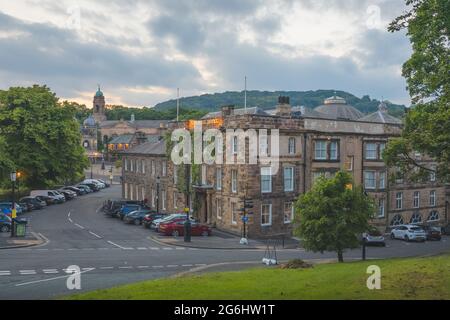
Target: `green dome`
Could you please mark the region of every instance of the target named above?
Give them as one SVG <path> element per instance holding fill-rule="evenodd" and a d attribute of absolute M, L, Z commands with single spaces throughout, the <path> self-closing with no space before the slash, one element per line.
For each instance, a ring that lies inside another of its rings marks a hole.
<path fill-rule="evenodd" d="M 98 89 L 95 95 L 97 97 L 102 97 L 103 96 L 103 92 L 100 90 L 100 86 L 98 86 Z"/>

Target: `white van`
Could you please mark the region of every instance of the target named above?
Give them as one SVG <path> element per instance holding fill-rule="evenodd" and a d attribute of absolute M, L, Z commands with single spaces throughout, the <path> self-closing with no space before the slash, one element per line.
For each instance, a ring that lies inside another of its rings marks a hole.
<path fill-rule="evenodd" d="M 46 196 L 55 199 L 55 202 L 60 203 L 65 202 L 65 200 L 66 200 L 64 195 L 55 190 L 34 190 L 30 192 L 30 196 L 34 196 L 32 197 L 39 196 Z"/>

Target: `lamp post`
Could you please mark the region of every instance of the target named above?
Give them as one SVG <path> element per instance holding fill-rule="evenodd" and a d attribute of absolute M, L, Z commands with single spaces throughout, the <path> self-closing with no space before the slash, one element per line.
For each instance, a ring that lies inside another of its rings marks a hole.
<path fill-rule="evenodd" d="M 184 242 L 191 242 L 191 225 L 189 217 L 190 209 L 190 187 L 191 183 L 190 178 L 190 173 L 191 167 L 190 169 L 190 164 L 185 164 L 185 179 L 186 187 L 185 185 L 186 191 L 185 195 L 186 199 L 186 206 L 184 210 L 185 210 L 186 216 L 186 220 L 184 224 Z"/>
<path fill-rule="evenodd" d="M 157 188 L 156 197 L 156 205 L 157 213 L 160 213 L 159 201 L 160 185 L 160 177 L 158 176 L 156 180 L 156 190 Z"/>
<path fill-rule="evenodd" d="M 14 237 L 15 235 L 15 220 L 16 216 L 15 197 L 15 184 L 17 177 L 17 176 L 16 172 L 11 172 L 10 177 L 10 178 L 12 185 L 12 208 L 11 219 L 12 217 L 11 224 L 11 237 Z"/>
<path fill-rule="evenodd" d="M 17 190 L 18 198 L 20 198 L 20 179 L 22 175 L 22 174 L 19 170 L 16 175 L 17 185 Z"/>

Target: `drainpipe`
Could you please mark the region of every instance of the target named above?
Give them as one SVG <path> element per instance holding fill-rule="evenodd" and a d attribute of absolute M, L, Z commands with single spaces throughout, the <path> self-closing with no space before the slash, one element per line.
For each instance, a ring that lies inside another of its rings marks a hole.
<path fill-rule="evenodd" d="M 307 150 L 306 146 L 307 140 L 307 135 L 305 132 L 303 135 L 304 144 L 303 142 L 303 193 L 306 193 L 306 154 Z"/>

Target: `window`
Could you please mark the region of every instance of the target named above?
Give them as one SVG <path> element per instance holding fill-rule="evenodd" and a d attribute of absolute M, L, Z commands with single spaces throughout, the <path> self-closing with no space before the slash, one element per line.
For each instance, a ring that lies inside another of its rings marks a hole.
<path fill-rule="evenodd" d="M 132 158 L 130 161 L 130 171 L 133 172 L 134 170 L 134 161 Z"/>
<path fill-rule="evenodd" d="M 261 192 L 264 193 L 268 193 L 272 192 L 272 182 L 271 167 L 262 167 L 260 172 L 261 178 Z"/>
<path fill-rule="evenodd" d="M 366 143 L 366 145 L 365 152 L 366 150 L 365 159 L 371 160 L 376 159 L 377 159 L 377 144 L 373 143 Z"/>
<path fill-rule="evenodd" d="M 238 138 L 237 136 L 233 136 L 232 143 L 232 152 L 233 154 L 237 154 L 238 152 Z"/>
<path fill-rule="evenodd" d="M 222 219 L 222 213 L 221 202 L 219 198 L 216 198 L 216 215 L 218 219 Z"/>
<path fill-rule="evenodd" d="M 365 188 L 368 189 L 375 189 L 376 187 L 375 171 L 366 171 L 364 172 L 365 184 Z"/>
<path fill-rule="evenodd" d="M 347 159 L 345 163 L 344 164 L 344 169 L 348 171 L 353 171 L 353 168 L 354 156 L 347 156 Z"/>
<path fill-rule="evenodd" d="M 125 158 L 124 161 L 124 167 L 125 171 L 128 171 L 128 158 Z"/>
<path fill-rule="evenodd" d="M 222 168 L 217 168 L 216 171 L 216 189 L 218 190 L 222 190 Z"/>
<path fill-rule="evenodd" d="M 259 148 L 260 155 L 267 155 L 269 154 L 268 137 L 265 135 L 260 135 L 259 138 Z"/>
<path fill-rule="evenodd" d="M 378 216 L 379 218 L 383 218 L 385 215 L 385 199 L 379 199 L 378 202 Z"/>
<path fill-rule="evenodd" d="M 207 169 L 206 165 L 202 165 L 201 170 L 201 181 L 202 185 L 206 185 L 207 183 Z"/>
<path fill-rule="evenodd" d="M 315 142 L 315 152 L 314 152 L 316 161 L 317 160 L 326 160 L 327 158 L 326 141 L 322 141 L 318 140 L 316 141 Z"/>
<path fill-rule="evenodd" d="M 173 192 L 173 208 L 176 209 L 178 208 L 177 203 L 177 198 L 178 194 L 177 192 Z"/>
<path fill-rule="evenodd" d="M 292 202 L 285 202 L 284 205 L 284 223 L 287 224 L 292 222 L 294 218 L 294 207 Z"/>
<path fill-rule="evenodd" d="M 166 176 L 167 174 L 167 163 L 168 162 L 164 161 L 162 163 L 162 176 Z"/>
<path fill-rule="evenodd" d="M 264 226 L 270 226 L 272 223 L 272 205 L 270 204 L 262 204 L 261 207 L 261 225 Z"/>
<path fill-rule="evenodd" d="M 422 222 L 422 218 L 420 214 L 421 213 L 415 212 L 417 213 L 413 213 L 412 217 L 411 215 L 410 223 L 413 224 L 417 224 L 421 222 Z"/>
<path fill-rule="evenodd" d="M 436 206 L 436 191 L 432 190 L 434 191 L 430 191 L 429 200 L 429 205 L 432 206 Z"/>
<path fill-rule="evenodd" d="M 427 219 L 427 221 L 438 221 L 440 219 L 439 214 L 437 211 L 431 211 Z"/>
<path fill-rule="evenodd" d="M 380 143 L 379 146 L 379 159 L 383 159 L 383 153 L 385 149 L 386 144 L 384 143 Z"/>
<path fill-rule="evenodd" d="M 285 168 L 284 169 L 284 190 L 285 192 L 294 191 L 294 168 L 292 167 L 287 167 Z"/>
<path fill-rule="evenodd" d="M 151 164 L 151 174 L 154 175 L 155 175 L 155 170 L 156 172 L 155 167 L 155 163 L 152 159 Z"/>
<path fill-rule="evenodd" d="M 165 210 L 166 210 L 166 191 L 164 190 L 162 191 L 161 192 L 161 199 L 162 209 Z"/>
<path fill-rule="evenodd" d="M 134 195 L 133 192 L 134 194 L 133 190 L 134 192 L 134 187 L 131 183 L 129 186 L 130 188 L 129 192 L 130 190 L 130 200 L 134 200 L 134 196 L 133 198 Z"/>
<path fill-rule="evenodd" d="M 338 143 L 337 141 L 333 141 L 331 142 L 330 143 L 330 160 L 337 160 L 338 158 Z"/>
<path fill-rule="evenodd" d="M 391 221 L 390 225 L 393 226 L 403 225 L 404 223 L 403 217 L 400 215 L 395 215 Z"/>
<path fill-rule="evenodd" d="M 386 172 L 383 171 L 379 173 L 379 189 L 385 189 L 386 179 Z"/>
<path fill-rule="evenodd" d="M 142 187 L 141 190 L 142 195 L 142 199 L 140 199 L 144 201 L 146 199 L 145 194 L 145 187 Z"/>
<path fill-rule="evenodd" d="M 155 206 L 156 197 L 156 193 L 155 189 L 152 189 L 151 192 L 151 204 L 154 209 Z"/>
<path fill-rule="evenodd" d="M 413 198 L 413 207 L 415 208 L 419 208 L 420 204 L 420 192 L 418 191 L 414 191 Z"/>
<path fill-rule="evenodd" d="M 124 183 L 124 195 L 125 199 L 128 199 L 128 184 L 126 183 Z"/>
<path fill-rule="evenodd" d="M 231 170 L 231 190 L 233 193 L 237 193 L 237 170 Z"/>
<path fill-rule="evenodd" d="M 293 154 L 295 154 L 296 150 L 296 142 L 295 138 L 291 137 L 290 137 L 288 141 L 288 153 L 292 155 Z"/>
<path fill-rule="evenodd" d="M 145 174 L 145 170 L 146 172 L 145 167 L 145 161 L 143 160 L 141 160 L 141 167 L 142 171 L 140 171 L 144 174 Z"/>
<path fill-rule="evenodd" d="M 429 178 L 431 182 L 435 182 L 436 180 L 436 171 L 435 173 L 436 167 L 434 166 L 432 166 L 431 169 L 432 170 L 429 175 Z"/>
<path fill-rule="evenodd" d="M 237 203 L 233 202 L 231 204 L 231 223 L 235 225 L 236 223 L 237 225 L 237 221 L 236 214 L 237 216 L 236 204 Z"/>
<path fill-rule="evenodd" d="M 173 171 L 173 182 L 175 186 L 177 185 L 178 181 L 178 166 L 175 166 L 174 164 Z"/>
<path fill-rule="evenodd" d="M 403 205 L 402 206 L 403 194 L 402 192 L 397 192 L 396 195 L 396 209 L 402 209 Z"/>

